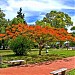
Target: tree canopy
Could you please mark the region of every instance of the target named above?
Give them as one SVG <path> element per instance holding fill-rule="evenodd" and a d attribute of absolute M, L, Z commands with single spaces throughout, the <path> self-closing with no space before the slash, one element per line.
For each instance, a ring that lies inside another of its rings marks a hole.
<path fill-rule="evenodd" d="M 24 22 L 25 21 L 21 18 L 20 17 L 12 19 L 12 24 L 16 24 L 14 25 L 21 23 L 23 24 Z"/>
<path fill-rule="evenodd" d="M 41 20 L 40 22 L 38 19 L 35 23 L 37 24 L 35 25 L 39 25 L 43 27 L 47 26 L 51 27 L 50 23 L 47 23 Z"/>
<path fill-rule="evenodd" d="M 46 15 L 43 19 L 44 22 L 49 23 L 50 23 L 51 26 L 57 28 L 65 28 L 65 26 L 72 26 L 73 24 L 72 20 L 71 22 L 71 17 L 67 14 L 63 12 L 57 11 L 51 11 L 51 12 L 46 14 Z"/>
<path fill-rule="evenodd" d="M 75 26 L 74 25 L 71 29 L 71 30 L 75 30 Z"/>
<path fill-rule="evenodd" d="M 24 14 L 22 12 L 22 8 L 20 8 L 20 9 L 17 13 L 17 19 L 19 17 L 23 19 L 24 19 Z"/>
<path fill-rule="evenodd" d="M 27 24 L 24 18 L 25 18 L 25 16 L 22 12 L 22 8 L 19 8 L 21 9 L 17 12 L 17 16 L 16 17 L 12 19 L 12 24 L 17 24 L 22 23 Z"/>
<path fill-rule="evenodd" d="M 9 20 L 8 22 L 6 18 L 5 20 L 5 15 L 3 11 L 3 9 L 2 11 L 0 7 L 0 33 L 5 33 L 5 27 L 7 27 L 9 23 Z"/>
<path fill-rule="evenodd" d="M 17 25 L 8 26 L 6 29 L 6 36 L 4 36 L 4 39 L 10 39 L 8 38 L 13 39 L 14 39 L 19 35 L 21 35 L 27 38 L 32 40 L 34 42 L 38 44 L 39 48 L 39 54 L 41 54 L 42 47 L 48 42 L 51 41 L 72 41 L 73 40 L 74 41 L 72 36 L 67 32 L 68 31 L 63 28 L 59 28 L 47 27 L 49 26 L 42 27 L 38 25 L 33 26 L 29 26 L 24 24 L 19 24 Z"/>
<path fill-rule="evenodd" d="M 5 15 L 1 9 L 0 7 L 0 27 L 3 26 L 5 26 L 7 23 L 6 24 L 7 20 L 5 19 Z"/>

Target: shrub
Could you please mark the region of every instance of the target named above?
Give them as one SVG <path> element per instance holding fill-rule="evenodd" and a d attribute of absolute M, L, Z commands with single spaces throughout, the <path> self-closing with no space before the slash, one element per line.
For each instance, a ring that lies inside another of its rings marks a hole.
<path fill-rule="evenodd" d="M 10 41 L 10 47 L 13 51 L 13 53 L 14 51 L 16 55 L 27 55 L 27 52 L 30 51 L 33 45 L 31 44 L 33 44 L 31 40 L 26 38 L 22 36 L 19 36 L 14 39 Z"/>
<path fill-rule="evenodd" d="M 0 63 L 0 68 L 7 68 L 8 66 L 8 64 L 2 63 L 1 65 Z"/>
<path fill-rule="evenodd" d="M 75 46 L 75 42 L 70 42 L 70 46 L 74 47 Z"/>

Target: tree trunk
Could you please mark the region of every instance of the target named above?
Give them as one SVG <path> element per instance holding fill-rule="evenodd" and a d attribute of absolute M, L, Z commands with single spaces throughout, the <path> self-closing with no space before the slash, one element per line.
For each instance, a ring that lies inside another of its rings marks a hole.
<path fill-rule="evenodd" d="M 2 40 L 2 44 L 3 48 L 1 49 L 5 50 L 4 40 Z"/>
<path fill-rule="evenodd" d="M 42 52 L 43 46 L 44 46 L 42 41 L 40 41 L 39 46 L 39 55 L 41 55 L 41 50 Z"/>
<path fill-rule="evenodd" d="M 39 55 L 41 55 L 42 48 L 40 48 L 39 51 Z"/>
<path fill-rule="evenodd" d="M 68 46 L 67 49 L 68 51 Z"/>
<path fill-rule="evenodd" d="M 39 50 L 39 55 L 41 55 L 41 50 Z"/>

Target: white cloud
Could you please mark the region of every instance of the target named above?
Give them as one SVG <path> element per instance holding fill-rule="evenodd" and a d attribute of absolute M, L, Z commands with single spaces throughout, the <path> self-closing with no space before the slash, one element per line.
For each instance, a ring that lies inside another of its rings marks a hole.
<path fill-rule="evenodd" d="M 12 0 L 8 0 L 9 7 L 15 8 L 19 8 L 22 7 L 26 9 L 27 7 L 29 11 L 30 10 L 35 11 L 40 11 L 54 9 L 75 9 L 75 8 L 64 5 L 61 3 L 59 2 L 61 1 L 55 0 L 47 0 L 49 1 L 45 0 L 40 1 L 36 0 L 18 0 L 20 1 Z"/>
<path fill-rule="evenodd" d="M 13 11 L 6 11 L 5 14 L 6 14 L 5 18 L 12 20 L 15 16 L 16 18 L 17 13 Z"/>
<path fill-rule="evenodd" d="M 13 11 L 13 9 L 12 8 L 7 6 L 6 9 L 8 11 Z"/>
<path fill-rule="evenodd" d="M 50 12 L 50 10 L 61 10 L 61 9 L 75 9 L 75 7 L 70 7 L 70 6 L 65 5 L 62 3 L 62 1 L 59 0 L 7 0 L 7 2 L 9 6 L 0 5 L 3 10 L 6 10 L 5 14 L 6 13 L 6 18 L 9 18 L 12 19 L 13 17 L 15 17 L 18 10 L 19 10 L 20 7 L 22 7 L 23 11 L 24 11 L 27 18 L 28 16 L 32 16 L 33 14 L 32 13 L 30 13 L 30 11 L 39 11 L 39 12 L 46 12 L 47 13 L 47 12 Z M 39 15 L 39 18 L 38 19 L 42 19 L 43 16 L 45 15 Z M 74 21 L 75 16 L 74 18 L 72 17 L 72 20 Z M 15 10 L 14 9 L 15 9 Z M 29 11 L 29 12 L 28 12 Z M 34 14 L 35 15 L 35 14 Z"/>
<path fill-rule="evenodd" d="M 72 17 L 73 25 L 74 27 L 75 25 L 75 16 Z"/>

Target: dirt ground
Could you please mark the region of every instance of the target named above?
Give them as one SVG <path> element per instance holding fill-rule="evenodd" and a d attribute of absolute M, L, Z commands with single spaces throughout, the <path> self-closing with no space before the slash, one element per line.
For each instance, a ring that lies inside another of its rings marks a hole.
<path fill-rule="evenodd" d="M 36 64 L 30 65 L 29 64 L 27 68 L 25 65 L 13 67 L 5 68 L 0 68 L 0 75 L 51 75 L 50 72 L 54 70 L 60 69 L 61 68 L 65 68 L 65 67 L 69 69 L 67 70 L 70 70 L 74 68 L 75 68 L 75 56 L 73 57 L 65 58 L 61 60 L 56 60 L 52 62 L 45 62 L 41 64 Z"/>

